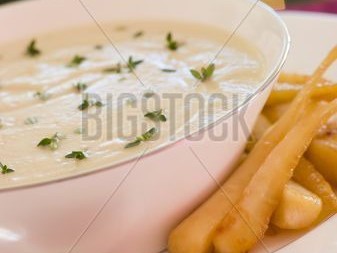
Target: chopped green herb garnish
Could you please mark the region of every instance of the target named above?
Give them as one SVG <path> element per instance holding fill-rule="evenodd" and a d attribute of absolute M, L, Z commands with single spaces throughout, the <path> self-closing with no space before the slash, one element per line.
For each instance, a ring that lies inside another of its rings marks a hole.
<path fill-rule="evenodd" d="M 143 36 L 144 34 L 144 32 L 143 31 L 140 31 L 136 32 L 133 36 L 134 38 L 138 38 Z"/>
<path fill-rule="evenodd" d="M 206 68 L 202 67 L 200 72 L 196 70 L 192 69 L 190 71 L 193 76 L 197 79 L 203 82 L 206 81 L 211 78 L 214 73 L 215 69 L 215 64 L 211 64 Z"/>
<path fill-rule="evenodd" d="M 38 118 L 34 117 L 28 117 L 24 122 L 25 125 L 32 125 L 38 123 Z"/>
<path fill-rule="evenodd" d="M 125 147 L 127 150 L 127 148 L 131 148 L 139 145 L 143 142 L 145 142 L 150 141 L 157 132 L 157 129 L 155 128 L 151 128 L 150 130 L 146 132 L 142 135 L 138 137 L 132 142 L 128 143 Z"/>
<path fill-rule="evenodd" d="M 36 44 L 36 40 L 34 38 L 29 44 L 27 47 L 26 51 L 26 55 L 33 57 L 37 56 L 41 54 L 41 52 L 38 48 L 37 50 Z"/>
<path fill-rule="evenodd" d="M 126 149 L 130 148 L 135 147 L 141 144 L 141 141 L 137 139 L 134 141 L 129 143 L 125 146 L 125 150 Z"/>
<path fill-rule="evenodd" d="M 61 140 L 65 138 L 64 136 L 58 133 L 56 133 L 50 138 L 44 138 L 39 142 L 37 146 L 40 147 L 47 147 L 47 145 L 50 149 L 55 150 L 57 149 L 60 141 Z"/>
<path fill-rule="evenodd" d="M 177 71 L 174 69 L 161 69 L 162 72 L 171 73 L 173 73 Z"/>
<path fill-rule="evenodd" d="M 107 73 L 111 72 L 109 73 L 114 73 L 118 74 L 122 73 L 122 65 L 119 63 L 116 64 L 116 65 L 110 68 L 107 68 L 103 70 L 103 72 Z"/>
<path fill-rule="evenodd" d="M 76 54 L 67 66 L 70 67 L 76 67 L 82 64 L 82 61 L 83 63 L 86 59 L 86 57 L 81 56 L 77 55 Z"/>
<path fill-rule="evenodd" d="M 81 102 L 83 103 L 78 107 L 79 110 L 83 110 L 82 111 L 87 109 L 87 107 L 88 109 L 90 105 L 89 100 L 85 99 Z"/>
<path fill-rule="evenodd" d="M 168 33 L 166 37 L 166 45 L 169 50 L 175 51 L 179 48 L 180 44 L 179 42 L 173 39 L 173 37 L 172 33 Z"/>
<path fill-rule="evenodd" d="M 134 61 L 132 56 L 130 56 L 128 60 L 127 66 L 130 72 L 132 72 L 139 64 L 143 63 L 143 60 L 140 60 Z"/>
<path fill-rule="evenodd" d="M 88 109 L 90 107 L 94 106 L 98 107 L 102 107 L 104 104 L 100 101 L 96 101 L 92 99 L 89 99 L 89 95 L 87 94 L 86 93 L 84 100 L 83 98 L 82 104 L 78 106 L 78 109 L 82 111 Z"/>
<path fill-rule="evenodd" d="M 66 155 L 65 158 L 73 158 L 78 160 L 82 160 L 87 158 L 88 157 L 86 153 L 82 151 L 72 151 L 72 152 Z"/>
<path fill-rule="evenodd" d="M 104 104 L 100 101 L 96 101 L 96 103 L 95 101 L 93 105 L 97 107 L 102 107 Z"/>
<path fill-rule="evenodd" d="M 50 94 L 46 92 L 41 92 L 39 91 L 35 93 L 34 96 L 39 98 L 40 100 L 44 101 L 48 100 L 51 96 Z"/>
<path fill-rule="evenodd" d="M 45 138 L 43 139 L 39 142 L 37 146 L 48 146 L 52 143 L 53 139 L 54 138 Z"/>
<path fill-rule="evenodd" d="M 155 128 L 151 128 L 150 130 L 146 132 L 142 135 L 140 137 L 136 137 L 140 140 L 145 142 L 146 141 L 150 141 L 157 132 L 157 129 Z"/>
<path fill-rule="evenodd" d="M 125 67 L 126 68 L 131 72 L 140 64 L 143 63 L 143 60 L 140 60 L 134 61 L 132 56 L 130 56 L 126 65 L 127 66 L 122 66 L 122 64 L 118 63 L 114 66 L 109 68 L 104 69 L 103 72 L 108 73 L 114 73 L 119 74 L 123 72 L 123 68 Z"/>
<path fill-rule="evenodd" d="M 10 169 L 7 165 L 3 165 L 2 163 L 0 163 L 0 167 L 1 171 L 2 174 L 6 174 L 14 172 L 16 170 Z"/>
<path fill-rule="evenodd" d="M 81 92 L 87 89 L 88 87 L 89 86 L 85 83 L 79 82 L 75 84 L 74 87 L 78 92 Z"/>
<path fill-rule="evenodd" d="M 163 110 L 161 109 L 162 110 L 158 110 L 156 111 L 150 112 L 144 115 L 144 117 L 146 117 L 152 120 L 157 122 L 161 121 L 162 122 L 166 122 L 167 120 L 166 116 L 163 113 L 162 115 Z"/>

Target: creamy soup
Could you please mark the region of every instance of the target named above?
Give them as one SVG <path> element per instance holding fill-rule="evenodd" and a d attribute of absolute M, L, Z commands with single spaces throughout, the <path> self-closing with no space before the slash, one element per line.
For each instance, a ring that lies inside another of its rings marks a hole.
<path fill-rule="evenodd" d="M 213 122 L 256 91 L 265 75 L 264 60 L 259 52 L 243 39 L 234 39 L 224 47 L 228 34 L 221 30 L 206 26 L 186 24 L 138 22 L 119 25 L 104 25 L 109 41 L 97 27 L 85 27 L 36 36 L 34 44 L 30 38 L 0 47 L 0 117 L 1 121 L 0 138 L 0 160 L 3 172 L 9 172 L 0 177 L 1 188 L 57 179 L 111 166 L 122 161 L 133 158 L 168 144 Z M 200 68 L 209 67 L 203 74 Z"/>

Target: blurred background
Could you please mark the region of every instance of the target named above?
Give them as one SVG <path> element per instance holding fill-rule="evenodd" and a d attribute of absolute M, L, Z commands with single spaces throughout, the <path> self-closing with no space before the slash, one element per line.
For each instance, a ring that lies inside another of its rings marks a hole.
<path fill-rule="evenodd" d="M 288 8 L 289 9 L 299 10 L 316 11 L 322 12 L 337 13 L 337 0 L 286 0 Z"/>
<path fill-rule="evenodd" d="M 337 13 L 337 0 L 286 0 L 287 4 L 287 9 L 297 10 L 316 11 L 320 12 Z M 0 0 L 0 4 L 2 4 L 17 1 L 26 1 L 24 0 Z"/>

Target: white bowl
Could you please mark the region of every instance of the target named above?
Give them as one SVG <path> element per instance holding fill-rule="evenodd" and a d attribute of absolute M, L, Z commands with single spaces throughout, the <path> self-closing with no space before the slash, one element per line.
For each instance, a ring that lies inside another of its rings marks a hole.
<path fill-rule="evenodd" d="M 200 141 L 191 141 L 185 138 L 156 152 L 146 155 L 137 161 L 133 160 L 116 166 L 84 174 L 70 175 L 50 181 L 43 179 L 33 185 L 24 185 L 0 191 L 0 251 L 8 253 L 69 253 L 97 253 L 155 253 L 165 249 L 168 232 L 187 214 L 217 188 L 217 182 L 224 179 L 243 150 L 247 137 L 246 127 L 250 130 L 259 114 L 284 63 L 289 49 L 289 36 L 285 25 L 273 10 L 260 2 L 253 9 L 236 34 L 249 40 L 259 49 L 267 60 L 267 75 L 255 94 L 242 104 L 215 123 L 195 134 L 202 136 Z M 255 1 L 243 0 L 211 0 L 207 1 L 181 0 L 160 1 L 156 0 L 86 0 L 78 1 L 56 0 L 35 0 L 0 7 L 0 24 L 4 24 L 1 29 L 0 44 L 24 37 L 31 37 L 46 32 L 94 22 L 93 18 L 100 23 L 127 20 L 169 20 L 202 23 L 218 27 L 233 32 L 240 22 L 250 11 Z M 220 141 L 213 141 L 206 133 L 212 129 L 215 134 L 227 129 L 228 137 Z"/>

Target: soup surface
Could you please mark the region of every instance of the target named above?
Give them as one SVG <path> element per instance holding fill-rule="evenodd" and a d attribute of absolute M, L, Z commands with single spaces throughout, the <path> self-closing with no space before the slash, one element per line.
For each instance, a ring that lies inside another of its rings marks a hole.
<path fill-rule="evenodd" d="M 5 45 L 0 46 L 0 118 L 1 122 L 0 137 L 0 163 L 15 171 L 0 176 L 0 188 L 23 185 L 75 175 L 110 166 L 166 145 L 211 123 L 223 116 L 257 90 L 265 75 L 265 61 L 257 50 L 242 39 L 234 38 L 228 45 L 222 47 L 228 36 L 226 32 L 211 27 L 193 24 L 136 22 L 138 23 L 111 24 L 103 26 L 109 41 L 98 28 L 90 26 L 36 36 L 34 45 L 31 38 Z M 201 67 L 210 68 L 202 73 Z M 211 62 L 215 64 L 212 72 Z"/>

